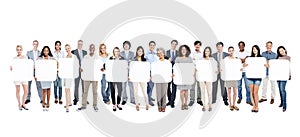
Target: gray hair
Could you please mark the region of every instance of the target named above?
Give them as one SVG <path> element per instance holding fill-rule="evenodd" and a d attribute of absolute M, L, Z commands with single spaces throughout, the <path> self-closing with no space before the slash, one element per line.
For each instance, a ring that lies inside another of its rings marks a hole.
<path fill-rule="evenodd" d="M 160 51 L 162 51 L 165 56 L 165 50 L 161 47 L 159 48 L 157 48 L 157 52 Z"/>

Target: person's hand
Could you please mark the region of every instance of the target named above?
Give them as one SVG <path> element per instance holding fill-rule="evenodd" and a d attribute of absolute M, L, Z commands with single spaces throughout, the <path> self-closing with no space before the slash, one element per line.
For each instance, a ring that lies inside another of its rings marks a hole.
<path fill-rule="evenodd" d="M 35 81 L 37 81 L 37 79 L 38 78 L 34 77 Z"/>
<path fill-rule="evenodd" d="M 175 73 L 172 73 L 172 77 L 173 79 L 175 75 L 173 74 Z"/>
<path fill-rule="evenodd" d="M 291 76 L 290 75 L 288 80 L 291 80 Z"/>
<path fill-rule="evenodd" d="M 83 70 L 84 69 L 80 68 L 80 72 L 83 72 Z"/>
<path fill-rule="evenodd" d="M 247 67 L 248 65 L 249 64 L 243 63 L 243 67 Z"/>
<path fill-rule="evenodd" d="M 104 70 L 104 68 L 102 68 L 99 70 L 103 72 Z"/>
<path fill-rule="evenodd" d="M 269 64 L 268 63 L 263 65 L 266 66 L 264 67 L 269 68 Z"/>
<path fill-rule="evenodd" d="M 172 62 L 172 58 L 171 57 L 168 59 L 171 63 Z"/>
<path fill-rule="evenodd" d="M 130 78 L 128 76 L 128 81 L 130 81 Z"/>
<path fill-rule="evenodd" d="M 10 66 L 10 71 L 12 71 L 12 66 Z"/>
<path fill-rule="evenodd" d="M 243 68 L 241 68 L 240 71 L 243 71 Z"/>

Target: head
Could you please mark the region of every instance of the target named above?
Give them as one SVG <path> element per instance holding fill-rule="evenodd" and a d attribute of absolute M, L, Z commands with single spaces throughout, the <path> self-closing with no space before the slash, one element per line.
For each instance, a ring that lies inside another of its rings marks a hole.
<path fill-rule="evenodd" d="M 149 44 L 149 50 L 154 51 L 155 49 L 156 43 L 154 41 L 150 41 Z"/>
<path fill-rule="evenodd" d="M 273 46 L 271 41 L 268 41 L 266 44 L 266 46 L 267 52 L 271 52 L 272 48 L 272 46 Z"/>
<path fill-rule="evenodd" d="M 91 55 L 92 53 L 92 56 L 95 52 L 95 45 L 94 44 L 90 44 L 89 49 Z"/>
<path fill-rule="evenodd" d="M 83 41 L 82 40 L 78 40 L 77 46 L 78 44 L 78 49 L 80 49 L 81 50 L 83 45 Z"/>
<path fill-rule="evenodd" d="M 277 58 L 280 57 L 287 55 L 287 52 L 284 46 L 279 46 L 277 49 Z"/>
<path fill-rule="evenodd" d="M 125 41 L 124 40 L 123 45 L 124 50 L 130 50 L 131 46 L 131 43 L 129 41 Z"/>
<path fill-rule="evenodd" d="M 171 43 L 171 48 L 172 50 L 176 50 L 177 44 L 178 46 L 178 41 L 176 40 L 172 40 Z"/>
<path fill-rule="evenodd" d="M 66 53 L 71 54 L 71 47 L 68 43 L 67 45 L 66 43 L 65 48 Z"/>
<path fill-rule="evenodd" d="M 219 53 L 223 52 L 223 48 L 224 44 L 222 42 L 218 42 L 216 45 L 217 50 Z"/>
<path fill-rule="evenodd" d="M 136 57 L 143 57 L 144 55 L 144 50 L 142 46 L 138 46 L 136 52 Z"/>
<path fill-rule="evenodd" d="M 162 60 L 163 60 L 165 56 L 165 50 L 162 48 L 157 48 L 157 55 L 161 61 Z"/>
<path fill-rule="evenodd" d="M 16 48 L 17 55 L 20 56 L 22 55 L 23 47 L 21 45 L 17 45 Z"/>
<path fill-rule="evenodd" d="M 41 53 L 40 57 L 49 57 L 47 56 L 53 57 L 53 56 L 49 47 L 50 46 L 44 46 Z"/>
<path fill-rule="evenodd" d="M 204 51 L 203 58 L 210 57 L 211 57 L 211 51 L 212 53 L 211 47 L 205 47 Z"/>
<path fill-rule="evenodd" d="M 60 41 L 56 41 L 55 44 L 55 50 L 61 50 L 61 42 Z"/>
<path fill-rule="evenodd" d="M 195 51 L 200 52 L 201 49 L 200 49 L 202 45 L 202 42 L 200 41 L 195 41 L 194 43 Z"/>
<path fill-rule="evenodd" d="M 229 56 L 233 56 L 234 52 L 234 49 L 231 45 L 228 49 L 228 52 Z"/>
<path fill-rule="evenodd" d="M 36 50 L 37 50 L 38 46 L 39 46 L 39 42 L 36 40 L 34 40 L 33 43 L 33 49 Z"/>
<path fill-rule="evenodd" d="M 114 47 L 113 51 L 113 55 L 114 57 L 119 58 L 120 56 L 120 49 L 118 47 Z"/>
<path fill-rule="evenodd" d="M 241 40 L 238 44 L 238 46 L 240 50 L 240 51 L 244 51 L 245 45 L 246 44 L 242 41 Z"/>
<path fill-rule="evenodd" d="M 182 57 L 188 57 L 190 55 L 191 51 L 189 47 L 190 46 L 185 45 L 181 45 L 179 48 L 179 56 Z"/>
<path fill-rule="evenodd" d="M 252 57 L 261 57 L 260 53 L 260 49 L 259 46 L 255 45 L 253 47 L 252 45 L 251 56 Z"/>
<path fill-rule="evenodd" d="M 106 46 L 103 42 L 101 45 L 100 43 L 99 50 L 99 55 L 107 54 L 106 51 Z"/>

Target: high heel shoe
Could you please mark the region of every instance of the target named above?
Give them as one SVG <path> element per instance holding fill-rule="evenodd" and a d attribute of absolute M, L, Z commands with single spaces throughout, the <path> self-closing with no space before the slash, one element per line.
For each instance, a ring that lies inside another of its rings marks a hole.
<path fill-rule="evenodd" d="M 26 110 L 30 110 L 29 109 L 22 105 L 21 107 Z"/>
<path fill-rule="evenodd" d="M 140 106 L 136 105 L 136 110 L 139 111 L 139 107 Z"/>
<path fill-rule="evenodd" d="M 69 109 L 66 109 L 67 114 L 69 111 Z"/>
<path fill-rule="evenodd" d="M 22 111 L 22 106 L 19 106 L 19 110 Z"/>
<path fill-rule="evenodd" d="M 118 104 L 117 107 L 119 110 L 122 110 L 122 106 L 121 108 Z"/>
<path fill-rule="evenodd" d="M 113 106 L 113 111 L 116 111 L 116 106 Z"/>
<path fill-rule="evenodd" d="M 149 105 L 146 105 L 146 110 L 150 109 L 149 108 Z"/>

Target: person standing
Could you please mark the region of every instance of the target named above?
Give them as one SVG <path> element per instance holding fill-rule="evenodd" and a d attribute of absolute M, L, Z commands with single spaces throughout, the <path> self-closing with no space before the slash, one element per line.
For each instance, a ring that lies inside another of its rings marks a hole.
<path fill-rule="evenodd" d="M 79 76 L 76 78 L 75 79 L 74 95 L 74 97 L 73 104 L 76 105 L 79 100 L 79 84 L 81 81 L 82 92 L 84 92 L 84 84 L 82 79 L 81 78 L 81 74 L 80 70 L 81 66 L 81 62 L 84 56 L 87 55 L 87 51 L 86 51 L 82 49 L 83 43 L 83 41 L 82 40 L 78 40 L 77 45 L 78 43 L 78 46 L 76 50 L 72 50 L 71 53 L 75 55 L 77 58 L 79 62 Z"/>
<path fill-rule="evenodd" d="M 66 109 L 67 114 L 69 111 L 69 107 L 72 106 L 71 99 L 71 95 L 70 91 L 71 93 L 70 88 L 72 87 L 73 83 L 74 80 L 70 78 L 65 78 L 63 81 L 63 85 L 65 88 L 66 105 L 65 107 Z M 65 58 L 72 58 L 73 60 L 74 62 L 76 57 L 75 56 L 75 54 L 74 56 L 71 52 L 71 47 L 68 43 L 67 45 L 66 43 L 65 48 L 67 56 L 66 54 Z"/>
<path fill-rule="evenodd" d="M 54 103 L 57 104 L 57 103 L 61 104 L 63 103 L 62 100 L 62 80 L 58 75 L 57 73 L 57 77 L 56 80 L 52 83 L 54 83 L 54 95 L 55 99 Z M 60 41 L 56 41 L 55 44 L 54 58 L 58 61 L 59 59 L 64 57 L 65 55 L 64 56 L 64 52 L 61 51 L 61 43 Z M 58 93 L 57 95 L 57 91 L 58 89 Z M 59 102 L 58 100 L 59 98 Z"/>
<path fill-rule="evenodd" d="M 108 105 L 110 104 L 110 98 L 109 100 L 110 92 L 110 87 L 109 85 L 106 89 L 106 84 L 107 84 L 105 72 L 104 67 L 104 66 L 103 64 L 103 68 L 99 69 L 103 72 L 101 82 L 101 92 L 104 103 Z M 100 43 L 99 50 L 99 57 L 102 61 L 105 65 L 105 63 L 109 57 L 109 55 L 106 51 L 106 45 L 102 43 L 101 45 Z"/>

